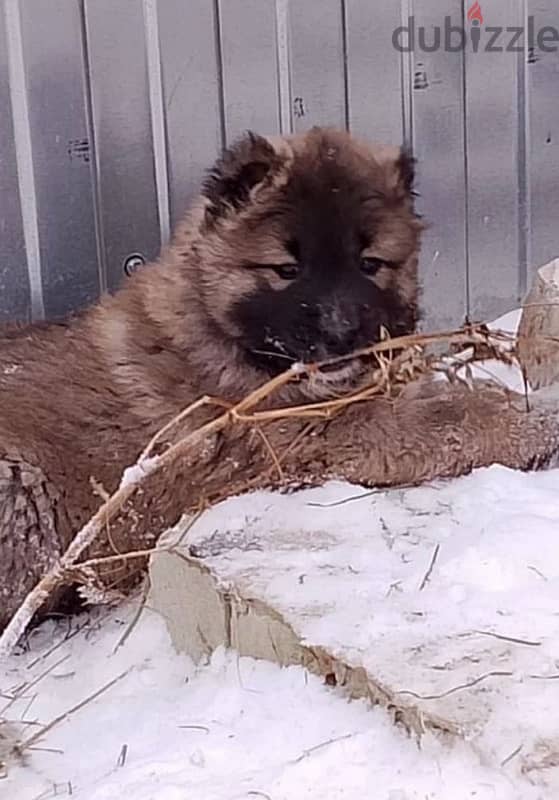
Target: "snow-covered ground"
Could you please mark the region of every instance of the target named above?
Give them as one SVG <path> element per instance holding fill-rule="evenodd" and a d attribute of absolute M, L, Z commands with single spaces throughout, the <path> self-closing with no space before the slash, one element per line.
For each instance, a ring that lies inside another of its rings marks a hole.
<path fill-rule="evenodd" d="M 520 779 L 510 764 L 522 751 L 522 740 L 501 763 L 484 764 L 471 745 L 458 742 L 449 747 L 427 733 L 419 744 L 392 723 L 388 714 L 361 701 L 348 702 L 339 689 L 330 688 L 298 666 L 285 669 L 218 650 L 208 663 L 196 667 L 185 657 L 174 652 L 163 619 L 148 607 L 131 630 L 136 605 L 132 602 L 113 612 L 101 609 L 75 619 L 50 622 L 31 632 L 23 649 L 0 666 L 0 758 L 4 758 L 16 731 L 23 740 L 35 737 L 20 759 L 11 754 L 5 758 L 7 776 L 0 780 L 0 799 L 47 800 L 55 796 L 84 800 L 220 800 L 363 800 L 553 800 L 554 796 L 531 773 Z M 494 590 L 522 590 L 529 606 L 531 587 L 559 576 L 559 471 L 522 476 L 497 467 L 451 483 L 454 504 L 471 512 L 472 557 L 466 564 L 454 564 L 455 576 L 441 557 L 442 579 L 487 595 Z M 550 731 L 559 706 L 559 655 L 553 664 L 553 640 L 539 648 L 546 657 L 539 684 L 550 704 L 541 728 Z M 495 550 L 491 563 L 477 564 L 473 532 L 476 527 Z M 521 576 L 513 566 L 524 531 L 533 555 Z M 494 324 L 513 330 L 518 316 L 514 315 Z M 534 635 L 543 640 L 546 634 L 536 613 Z M 507 370 L 501 377 L 512 383 L 519 377 Z M 507 535 L 517 550 L 507 556 Z M 348 515 L 355 513 L 360 503 L 346 505 Z"/>
<path fill-rule="evenodd" d="M 108 614 L 101 612 L 86 618 L 45 625 L 30 636 L 28 653 L 10 658 L 0 675 L 3 704 L 14 690 L 22 696 L 4 712 L 11 721 L 23 720 L 24 737 L 32 736 L 38 727 L 57 718 L 124 673 L 106 692 L 58 723 L 32 746 L 22 762 L 8 761 L 8 777 L 0 781 L 0 797 L 10 800 L 46 800 L 52 797 L 72 797 L 78 800 L 208 800 L 301 800 L 361 800 L 369 797 L 375 800 L 526 800 L 546 797 L 528 785 L 516 786 L 504 771 L 483 767 L 465 744 L 448 749 L 427 736 L 421 747 L 392 724 L 384 711 L 367 707 L 363 701 L 348 701 L 297 666 L 283 670 L 268 663 L 239 658 L 233 653 L 215 652 L 210 664 L 197 668 L 173 652 L 162 620 L 148 609 L 123 645 L 113 652 L 133 613 L 130 607 Z M 82 632 L 63 640 L 85 622 Z"/>

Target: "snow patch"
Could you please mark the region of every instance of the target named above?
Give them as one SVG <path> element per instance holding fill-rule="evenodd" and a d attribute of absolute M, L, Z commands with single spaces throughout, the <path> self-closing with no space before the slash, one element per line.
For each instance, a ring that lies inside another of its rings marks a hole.
<path fill-rule="evenodd" d="M 392 724 L 387 714 L 360 701 L 350 702 L 299 667 L 283 668 L 217 650 L 208 664 L 199 669 L 172 650 L 162 619 L 147 609 L 124 645 L 114 651 L 134 612 L 130 605 L 117 611 L 42 626 L 30 635 L 27 649 L 0 667 L 1 691 L 6 694 L 48 672 L 9 709 L 10 718 L 23 719 L 24 736 L 73 707 L 121 673 L 127 674 L 105 693 L 53 727 L 22 762 L 11 762 L 7 778 L 0 782 L 0 795 L 25 800 L 68 798 L 75 800 L 118 800 L 128 796 L 138 800 L 267 800 L 356 800 L 371 796 L 384 800 L 539 800 L 545 796 L 529 785 L 515 786 L 504 769 L 483 765 L 464 743 L 451 748 L 426 735 L 420 747 Z"/>
<path fill-rule="evenodd" d="M 142 459 L 133 465 L 124 470 L 120 485 L 121 489 L 128 486 L 133 485 L 139 482 L 145 477 L 152 473 L 158 466 L 160 459 L 159 455 Z"/>

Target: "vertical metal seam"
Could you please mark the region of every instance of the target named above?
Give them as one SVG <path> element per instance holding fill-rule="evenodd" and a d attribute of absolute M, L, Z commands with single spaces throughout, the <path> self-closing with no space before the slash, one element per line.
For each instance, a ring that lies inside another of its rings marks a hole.
<path fill-rule="evenodd" d="M 8 66 L 16 158 L 18 185 L 30 291 L 31 318 L 36 320 L 45 318 L 45 312 L 41 268 L 40 240 L 32 142 L 30 125 L 21 20 L 18 0 L 6 0 L 5 9 Z"/>
<path fill-rule="evenodd" d="M 220 0 L 213 0 L 214 16 L 215 49 L 216 59 L 216 74 L 218 94 L 218 104 L 220 129 L 221 149 L 225 148 L 227 144 L 227 136 L 225 106 L 224 68 L 223 59 L 222 29 L 221 22 Z"/>
<path fill-rule="evenodd" d="M 471 310 L 470 267 L 470 254 L 469 250 L 470 236 L 470 221 L 469 217 L 470 209 L 469 157 L 468 148 L 468 127 L 467 104 L 467 73 L 466 46 L 461 50 L 462 68 L 462 113 L 464 180 L 464 234 L 465 256 L 466 286 L 466 320 L 470 319 Z M 461 14 L 462 24 L 465 28 L 467 11 L 466 4 L 466 0 L 461 0 Z"/>
<path fill-rule="evenodd" d="M 401 97 L 402 133 L 402 143 L 413 152 L 415 152 L 413 117 L 413 52 L 411 51 L 404 51 L 400 53 L 400 75 Z M 414 0 L 401 0 L 401 22 L 404 27 L 413 13 L 411 4 Z"/>
<path fill-rule="evenodd" d="M 529 226 L 530 218 L 529 165 L 530 122 L 529 105 L 529 96 L 530 88 L 528 70 L 529 45 L 528 38 L 525 33 L 523 51 L 517 54 L 517 97 L 518 129 L 517 152 L 518 208 L 518 279 L 517 290 L 519 303 L 523 298 L 528 288 L 528 275 L 530 248 Z M 520 11 L 525 32 L 528 30 L 528 11 L 527 0 L 520 0 Z"/>
<path fill-rule="evenodd" d="M 276 34 L 276 51 L 278 83 L 278 98 L 280 131 L 282 135 L 288 135 L 293 132 L 292 101 L 289 38 L 289 0 L 275 0 Z"/>
<path fill-rule="evenodd" d="M 341 21 L 343 72 L 344 100 L 344 121 L 346 130 L 350 131 L 351 110 L 350 106 L 349 61 L 348 28 L 348 19 L 347 4 L 346 0 L 341 0 L 341 5 L 340 9 L 341 15 Z"/>
<path fill-rule="evenodd" d="M 108 276 L 105 243 L 105 235 L 103 222 L 99 157 L 98 156 L 94 118 L 91 69 L 87 23 L 86 0 L 79 0 L 79 8 L 81 31 L 81 47 L 83 68 L 84 102 L 87 134 L 89 143 L 90 161 L 90 172 L 92 184 L 93 204 L 93 209 L 98 266 L 98 272 L 100 293 L 106 293 L 108 286 Z"/>
<path fill-rule="evenodd" d="M 170 210 L 168 160 L 161 60 L 158 17 L 158 0 L 143 0 L 143 12 L 149 97 L 151 127 L 157 203 L 161 246 L 166 246 L 170 238 Z"/>

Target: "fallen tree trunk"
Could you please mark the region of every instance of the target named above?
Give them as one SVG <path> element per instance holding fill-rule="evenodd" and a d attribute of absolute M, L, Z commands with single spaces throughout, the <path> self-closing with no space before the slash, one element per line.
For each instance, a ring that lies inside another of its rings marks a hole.
<path fill-rule="evenodd" d="M 121 486 L 121 496 L 114 498 L 98 514 L 96 536 L 84 553 L 85 558 L 111 557 L 108 564 L 97 569 L 104 586 L 122 586 L 140 573 L 146 562 L 141 558 L 114 559 L 114 554 L 149 549 L 164 530 L 176 522 L 182 513 L 248 490 L 263 487 L 289 487 L 318 484 L 330 479 L 342 479 L 370 486 L 410 485 L 436 478 L 455 477 L 496 462 L 512 468 L 526 470 L 555 466 L 559 453 L 559 399 L 535 393 L 527 410 L 525 398 L 485 383 L 472 388 L 437 383 L 429 385 L 417 396 L 390 400 L 379 398 L 351 405 L 329 420 L 277 419 L 259 429 L 239 421 L 199 439 L 195 446 L 144 477 L 137 485 L 132 483 Z M 68 564 L 59 569 L 61 555 L 66 546 L 56 529 L 48 529 L 35 545 L 42 548 L 26 575 L 3 573 L 2 627 L 8 622 L 30 589 L 50 569 L 55 571 L 61 585 L 72 582 L 87 584 L 92 580 L 91 570 Z M 49 494 L 54 511 L 61 514 L 64 500 L 56 493 Z M 56 589 L 56 580 L 48 589 Z M 41 603 L 49 598 L 41 595 Z"/>
<path fill-rule="evenodd" d="M 144 572 L 146 551 L 153 547 L 162 532 L 177 521 L 181 514 L 250 489 L 318 484 L 330 479 L 342 479 L 369 486 L 385 487 L 417 484 L 431 479 L 454 477 L 493 463 L 524 470 L 555 466 L 559 452 L 559 397 L 549 390 L 534 393 L 527 408 L 527 398 L 485 381 L 470 386 L 433 381 L 425 367 L 432 362 L 417 360 L 412 346 L 411 356 L 382 362 L 371 387 L 360 394 L 313 409 L 258 410 L 261 400 L 292 376 L 280 376 L 224 412 L 203 401 L 196 402 L 197 425 L 153 461 L 157 437 L 151 441 L 141 461 L 121 483 L 122 469 L 138 457 L 140 431 L 116 441 L 113 453 L 95 450 L 93 441 L 73 443 L 74 448 L 42 446 L 39 452 L 0 445 L 0 630 L 6 626 L 34 586 L 36 590 L 6 634 L 11 646 L 38 609 L 60 608 L 61 590 L 71 585 L 85 587 L 86 599 L 106 598 L 112 589 L 127 589 Z M 397 394 L 393 394 L 390 373 L 396 364 L 401 381 Z M 482 335 L 481 344 L 491 349 L 491 342 Z M 449 340 L 454 334 L 425 338 Z M 459 334 L 456 342 L 463 345 L 465 337 Z M 96 454 L 85 459 L 81 450 Z M 384 391 L 378 391 L 387 373 Z"/>

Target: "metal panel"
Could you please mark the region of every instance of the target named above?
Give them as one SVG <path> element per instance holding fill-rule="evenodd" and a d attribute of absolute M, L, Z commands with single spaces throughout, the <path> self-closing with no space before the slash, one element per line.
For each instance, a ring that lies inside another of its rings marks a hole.
<path fill-rule="evenodd" d="M 100 289 L 117 287 L 127 258 L 138 252 L 147 260 L 156 257 L 221 146 L 249 128 L 263 133 L 307 129 L 314 124 L 346 127 L 369 140 L 410 141 L 418 158 L 418 208 L 431 226 L 425 234 L 421 263 L 424 327 L 456 325 L 468 314 L 478 319 L 501 314 L 517 302 L 534 268 L 559 254 L 559 227 L 555 220 L 559 199 L 559 53 L 494 53 L 439 49 L 426 53 L 416 38 L 414 52 L 398 53 L 392 43 L 394 30 L 413 15 L 416 31 L 425 27 L 428 42 L 449 14 L 454 25 L 471 26 L 462 16 L 471 3 L 463 0 L 402 0 L 398 3 L 374 3 L 363 0 L 175 0 L 0 0 L 0 141 L 0 320 L 59 315 L 92 301 Z M 534 15 L 536 32 L 546 25 L 558 26 L 556 4 L 550 0 L 495 0 L 491 5 L 481 2 L 486 26 L 526 25 L 528 14 Z"/>
<path fill-rule="evenodd" d="M 208 0 L 189 0 L 188 15 L 184 13 L 184 0 L 166 0 L 159 4 L 159 33 L 162 64 L 163 92 L 167 133 L 171 223 L 173 227 L 185 210 L 192 196 L 196 194 L 203 171 L 212 163 L 222 145 L 222 136 L 220 110 L 220 86 L 216 45 L 214 7 Z"/>
<path fill-rule="evenodd" d="M 87 305 L 98 295 L 99 283 L 89 156 L 90 152 L 87 131 L 83 83 L 83 60 L 81 46 L 81 26 L 78 5 L 72 0 L 50 0 L 48 4 L 23 0 L 20 4 L 23 51 L 26 65 L 27 95 L 36 197 L 44 305 L 46 317 L 64 316 L 71 310 Z"/>
<path fill-rule="evenodd" d="M 392 46 L 392 34 L 402 22 L 398 3 L 376 4 L 366 0 L 346 0 L 347 64 L 349 115 L 349 127 L 354 134 L 365 137 L 369 140 L 399 144 L 403 138 L 403 109 L 401 64 L 403 56 Z"/>
<path fill-rule="evenodd" d="M 466 103 L 465 107 L 467 162 L 467 222 L 469 262 L 469 314 L 472 319 L 494 318 L 506 310 L 516 307 L 519 299 L 519 255 L 522 236 L 519 215 L 519 170 L 523 169 L 519 132 L 523 97 L 519 97 L 518 72 L 523 53 L 509 52 L 504 34 L 498 46 L 503 46 L 503 52 L 488 52 L 485 46 L 489 36 L 480 30 L 482 37 L 478 53 L 466 47 Z M 484 7 L 484 26 L 518 26 L 522 24 L 521 3 L 514 0 L 495 0 L 490 7 Z M 464 19 L 465 30 L 481 26 L 472 26 Z"/>
<path fill-rule="evenodd" d="M 14 134 L 11 111 L 10 88 L 8 77 L 9 67 L 4 7 L 0 4 L 0 108 L 5 111 L 0 116 L 0 323 L 10 320 L 27 321 L 31 313 L 30 291 L 27 270 L 23 226 L 20 206 Z"/>
<path fill-rule="evenodd" d="M 559 257 L 559 53 L 537 51 L 530 54 L 527 65 L 530 133 L 529 142 L 529 198 L 530 266 L 533 271 L 553 258 Z M 535 29 L 539 30 L 548 25 L 558 26 L 557 3 L 552 0 L 540 0 L 528 3 L 528 10 L 534 17 Z"/>
<path fill-rule="evenodd" d="M 430 53 L 418 51 L 413 52 L 412 97 L 412 120 L 414 152 L 418 159 L 418 189 L 421 195 L 416 205 L 430 226 L 425 235 L 420 266 L 420 274 L 423 287 L 422 307 L 424 327 L 447 327 L 463 321 L 467 311 L 467 269 L 465 227 L 465 180 L 463 102 L 463 52 L 447 53 L 440 49 Z M 418 0 L 411 9 L 417 26 L 425 26 L 429 29 L 443 24 L 445 15 L 450 15 L 457 25 L 461 23 L 462 9 L 460 0 Z"/>
<path fill-rule="evenodd" d="M 294 130 L 304 130 L 314 125 L 329 125 L 342 128 L 347 127 L 348 113 L 345 85 L 345 30 L 342 0 L 321 0 L 320 5 L 304 0 L 292 0 L 289 13 L 290 23 L 291 76 Z"/>
<path fill-rule="evenodd" d="M 278 133 L 280 126 L 279 82 L 277 60 L 276 33 L 276 13 L 274 0 L 219 0 L 219 27 L 223 76 L 223 91 L 225 118 L 225 135 L 228 143 L 248 129 L 264 134 Z"/>
<path fill-rule="evenodd" d="M 160 250 L 161 238 L 157 201 L 153 140 L 143 6 L 141 0 L 85 0 L 92 110 L 96 147 L 96 166 L 107 285 L 113 290 L 122 280 L 124 263 L 131 254 L 140 253 L 147 261 L 155 258 Z"/>

